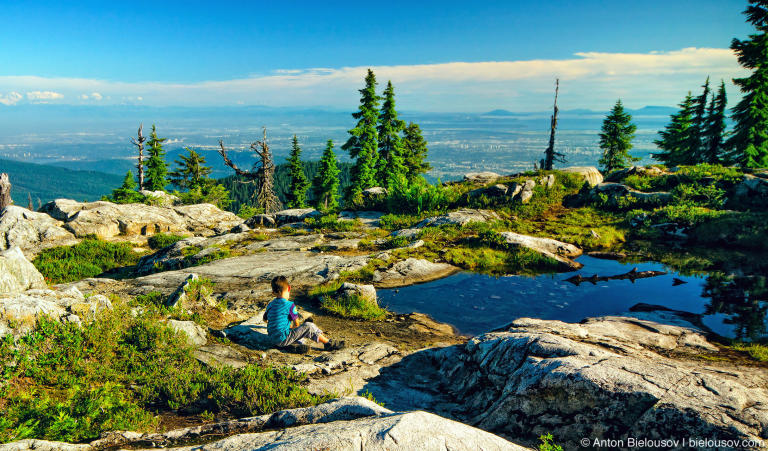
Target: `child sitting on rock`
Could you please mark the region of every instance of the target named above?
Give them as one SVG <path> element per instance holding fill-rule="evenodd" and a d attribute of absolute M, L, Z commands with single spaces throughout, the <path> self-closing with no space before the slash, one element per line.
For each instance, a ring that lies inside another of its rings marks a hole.
<path fill-rule="evenodd" d="M 309 346 L 300 342 L 303 338 L 308 338 L 324 345 L 324 350 L 338 350 L 344 347 L 344 341 L 330 341 L 313 322 L 305 322 L 299 325 L 299 317 L 294 303 L 288 300 L 291 288 L 285 276 L 276 276 L 271 282 L 272 290 L 276 298 L 268 304 L 263 317 L 267 324 L 268 335 L 278 347 L 291 347 L 295 352 L 305 353 L 309 351 Z"/>

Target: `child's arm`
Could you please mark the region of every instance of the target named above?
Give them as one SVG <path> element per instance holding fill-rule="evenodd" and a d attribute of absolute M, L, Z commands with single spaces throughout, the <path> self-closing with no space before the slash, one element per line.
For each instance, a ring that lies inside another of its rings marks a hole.
<path fill-rule="evenodd" d="M 295 304 L 292 303 L 289 309 L 289 314 L 288 312 L 289 319 L 291 322 L 291 328 L 295 328 L 299 326 L 299 317 Z"/>

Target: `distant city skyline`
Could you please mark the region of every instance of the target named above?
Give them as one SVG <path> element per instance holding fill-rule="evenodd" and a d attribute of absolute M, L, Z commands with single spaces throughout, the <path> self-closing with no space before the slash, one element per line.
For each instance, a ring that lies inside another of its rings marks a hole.
<path fill-rule="evenodd" d="M 0 56 L 0 108 L 29 103 L 86 105 L 211 106 L 253 105 L 354 109 L 366 68 L 373 68 L 381 85 L 391 79 L 396 88 L 398 108 L 415 111 L 450 112 L 479 112 L 491 110 L 542 111 L 551 105 L 555 77 L 561 79 L 561 104 L 564 109 L 608 110 L 618 97 L 631 109 L 651 105 L 673 106 L 690 90 L 697 91 L 708 75 L 716 85 L 722 78 L 728 85 L 731 105 L 739 95 L 729 80 L 744 74 L 729 48 L 730 40 L 752 32 L 742 16 L 745 0 L 650 1 L 627 4 L 592 0 L 574 3 L 559 0 L 538 4 L 510 1 L 469 5 L 464 2 L 394 2 L 383 4 L 296 2 L 278 4 L 257 2 L 128 2 L 60 4 L 56 2 L 9 2 L 3 6 L 5 18 L 0 37 L 5 46 Z"/>

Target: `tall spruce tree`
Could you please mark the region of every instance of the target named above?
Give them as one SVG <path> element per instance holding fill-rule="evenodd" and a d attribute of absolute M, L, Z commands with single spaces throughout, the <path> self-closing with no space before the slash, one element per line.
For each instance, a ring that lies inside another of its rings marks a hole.
<path fill-rule="evenodd" d="M 378 161 L 377 180 L 380 185 L 390 188 L 395 184 L 406 180 L 406 170 L 403 155 L 403 143 L 399 133 L 405 129 L 405 122 L 399 119 L 395 108 L 394 89 L 392 84 L 389 80 L 383 95 L 384 100 L 379 117 L 379 124 L 377 129 L 378 141 Z"/>
<path fill-rule="evenodd" d="M 740 65 L 753 71 L 748 77 L 732 79 L 744 95 L 733 111 L 732 118 L 736 124 L 727 145 L 732 151 L 732 157 L 739 164 L 745 167 L 768 167 L 768 57 L 768 9 L 768 0 L 750 0 L 750 4 L 744 12 L 748 22 L 754 26 L 757 32 L 751 35 L 745 40 L 733 39 L 731 49 L 735 51 Z"/>
<path fill-rule="evenodd" d="M 687 146 L 687 151 L 688 155 L 686 159 L 689 164 L 697 164 L 703 162 L 703 136 L 706 125 L 707 115 L 707 106 L 710 94 L 709 77 L 707 77 L 704 85 L 702 85 L 703 90 L 701 95 L 695 97 L 693 107 L 694 111 L 689 136 L 688 135 L 689 142 Z"/>
<path fill-rule="evenodd" d="M 660 139 L 653 141 L 662 152 L 652 154 L 653 158 L 657 159 L 667 165 L 673 166 L 678 165 L 691 164 L 689 147 L 691 142 L 690 135 L 694 112 L 694 99 L 689 91 L 682 103 L 679 105 L 680 109 L 677 113 L 671 115 L 670 122 L 663 130 L 659 132 Z"/>
<path fill-rule="evenodd" d="M 301 149 L 296 135 L 294 135 L 292 141 L 292 148 L 288 159 L 290 174 L 290 186 L 286 196 L 287 206 L 290 208 L 306 208 L 306 196 L 310 183 L 307 179 L 301 159 Z"/>
<path fill-rule="evenodd" d="M 173 161 L 176 165 L 176 169 L 168 173 L 170 183 L 181 189 L 185 189 L 189 190 L 202 187 L 211 181 L 208 177 L 213 170 L 209 167 L 205 166 L 206 162 L 205 158 L 189 147 L 184 149 L 188 151 L 188 155 L 180 155 L 178 160 Z"/>
<path fill-rule="evenodd" d="M 324 211 L 331 211 L 338 208 L 339 172 L 338 164 L 333 149 L 334 145 L 332 140 L 328 140 L 327 145 L 320 161 L 319 171 L 313 182 L 313 191 L 316 203 L 318 209 Z"/>
<path fill-rule="evenodd" d="M 721 82 L 717 95 L 712 97 L 708 110 L 706 125 L 703 134 L 703 162 L 714 164 L 723 163 L 725 158 L 723 145 L 726 126 L 726 117 L 725 113 L 727 105 L 727 99 L 724 81 Z"/>
<path fill-rule="evenodd" d="M 149 140 L 147 141 L 149 158 L 146 160 L 145 189 L 153 191 L 164 191 L 167 184 L 168 167 L 165 158 L 166 153 L 161 144 L 167 139 L 165 138 L 158 138 L 155 125 L 153 124 Z"/>
<path fill-rule="evenodd" d="M 425 173 L 431 169 L 430 165 L 426 160 L 428 152 L 427 143 L 423 137 L 419 125 L 411 121 L 406 127 L 404 131 L 403 142 L 403 149 L 404 163 L 406 170 L 406 176 L 409 181 L 413 181 L 421 174 Z"/>
<path fill-rule="evenodd" d="M 599 143 L 603 153 L 599 163 L 606 171 L 611 171 L 615 169 L 628 167 L 631 162 L 640 160 L 640 158 L 633 157 L 629 154 L 629 150 L 633 147 L 632 143 L 636 130 L 636 126 L 631 122 L 632 116 L 624 110 L 621 100 L 618 100 L 609 115 L 604 119 L 601 131 Z"/>
<path fill-rule="evenodd" d="M 379 97 L 376 93 L 376 79 L 372 70 L 368 69 L 365 79 L 365 87 L 359 91 L 361 95 L 359 110 L 351 115 L 358 120 L 356 127 L 348 131 L 350 138 L 342 147 L 355 161 L 351 174 L 352 181 L 347 196 L 352 204 L 360 204 L 362 200 L 362 191 L 376 185 L 377 177 L 378 143 L 377 129 Z"/>

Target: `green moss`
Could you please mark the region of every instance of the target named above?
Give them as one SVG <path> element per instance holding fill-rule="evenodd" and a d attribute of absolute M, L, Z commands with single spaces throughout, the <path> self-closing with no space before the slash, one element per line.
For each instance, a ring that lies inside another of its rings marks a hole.
<path fill-rule="evenodd" d="M 768 362 L 768 346 L 763 344 L 755 343 L 739 343 L 734 345 L 733 344 L 733 349 L 740 351 L 745 352 L 753 359 L 761 362 Z"/>
<path fill-rule="evenodd" d="M 90 277 L 94 277 L 106 271 L 117 268 L 135 265 L 142 254 L 135 252 L 131 243 L 112 243 L 93 238 L 87 238 L 77 244 L 70 246 L 64 246 L 43 250 L 32 262 L 37 269 L 42 273 L 48 283 L 63 283 L 75 281 Z"/>

